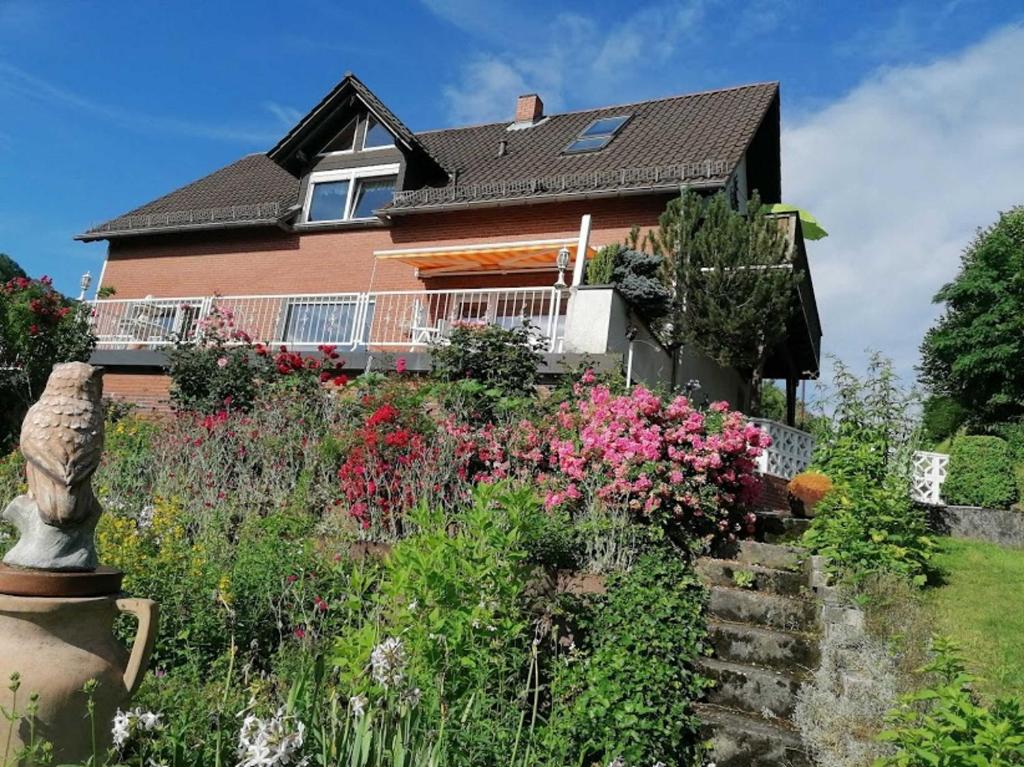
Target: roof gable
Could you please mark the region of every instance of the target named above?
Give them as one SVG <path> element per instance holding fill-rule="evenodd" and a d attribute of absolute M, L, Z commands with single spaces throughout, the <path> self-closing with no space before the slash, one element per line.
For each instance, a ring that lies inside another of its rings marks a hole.
<path fill-rule="evenodd" d="M 420 141 L 376 95 L 352 73 L 346 73 L 345 77 L 266 154 L 269 158 L 294 174 L 299 173 L 318 152 L 342 129 L 356 102 L 360 102 L 396 139 L 396 144 L 418 159 L 432 165 L 437 172 L 443 169 L 429 153 Z"/>

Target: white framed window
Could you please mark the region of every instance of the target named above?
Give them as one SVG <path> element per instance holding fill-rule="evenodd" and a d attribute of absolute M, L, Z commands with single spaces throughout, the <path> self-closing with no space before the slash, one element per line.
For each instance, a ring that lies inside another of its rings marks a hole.
<path fill-rule="evenodd" d="M 304 204 L 304 222 L 311 223 L 346 221 L 371 220 L 375 218 L 373 211 L 385 205 L 391 200 L 397 181 L 399 164 L 392 164 L 317 172 L 310 176 Z"/>

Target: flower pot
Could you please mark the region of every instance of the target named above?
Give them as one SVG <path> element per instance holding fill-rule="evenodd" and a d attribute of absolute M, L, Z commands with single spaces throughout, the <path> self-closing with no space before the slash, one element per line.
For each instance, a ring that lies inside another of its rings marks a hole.
<path fill-rule="evenodd" d="M 157 631 L 157 605 L 153 601 L 115 595 L 87 598 L 59 598 L 0 595 L 0 707 L 23 715 L 33 693 L 38 693 L 38 709 L 35 719 L 35 738 L 52 742 L 56 764 L 84 762 L 93 752 L 93 738 L 87 714 L 87 697 L 82 688 L 90 679 L 98 682 L 94 695 L 96 748 L 101 755 L 111 741 L 110 723 L 117 708 L 124 706 L 140 684 L 147 667 Z M 29 738 L 29 723 L 23 719 L 15 724 L 8 747 L 7 721 L 0 721 L 0 763 L 8 763 Z M 138 620 L 138 633 L 130 653 L 113 637 L 113 620 L 121 613 L 133 614 Z M 20 687 L 15 694 L 8 686 L 11 674 L 20 673 Z"/>

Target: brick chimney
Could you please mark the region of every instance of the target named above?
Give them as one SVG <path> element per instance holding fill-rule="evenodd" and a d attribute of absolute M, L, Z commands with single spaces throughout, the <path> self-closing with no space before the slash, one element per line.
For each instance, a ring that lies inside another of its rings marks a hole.
<path fill-rule="evenodd" d="M 518 97 L 516 106 L 515 123 L 531 123 L 540 120 L 543 116 L 543 103 L 540 97 L 536 94 L 526 94 Z"/>

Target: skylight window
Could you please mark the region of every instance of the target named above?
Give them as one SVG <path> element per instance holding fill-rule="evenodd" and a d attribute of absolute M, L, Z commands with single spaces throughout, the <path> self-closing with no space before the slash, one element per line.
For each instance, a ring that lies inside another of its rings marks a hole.
<path fill-rule="evenodd" d="M 575 138 L 564 151 L 564 153 L 578 153 L 601 150 L 608 145 L 620 129 L 629 119 L 630 115 L 624 115 L 596 119 Z"/>

